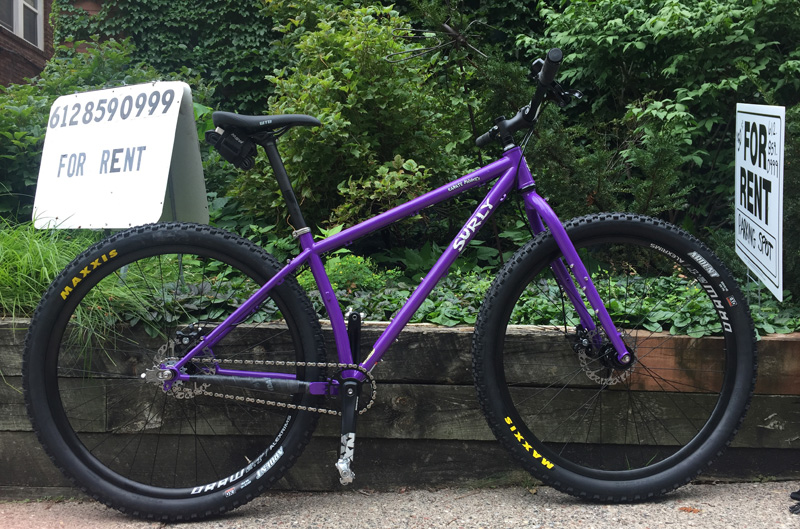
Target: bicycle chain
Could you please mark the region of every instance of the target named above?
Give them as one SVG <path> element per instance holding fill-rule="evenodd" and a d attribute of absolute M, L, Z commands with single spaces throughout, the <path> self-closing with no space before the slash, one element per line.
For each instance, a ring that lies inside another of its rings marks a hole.
<path fill-rule="evenodd" d="M 233 365 L 295 367 L 337 368 L 341 371 L 346 370 L 355 370 L 365 375 L 370 384 L 371 395 L 368 404 L 357 412 L 363 414 L 372 407 L 376 399 L 377 391 L 377 384 L 373 375 L 363 368 L 355 364 L 326 363 L 322 362 L 301 362 L 258 360 L 222 360 L 214 358 L 193 358 L 192 362 L 211 365 Z M 280 408 L 338 416 L 343 415 L 340 410 L 300 405 L 265 399 L 259 399 L 209 391 L 205 389 L 206 384 L 197 388 L 196 393 L 205 396 L 258 404 Z M 328 382 L 329 388 L 332 383 Z"/>

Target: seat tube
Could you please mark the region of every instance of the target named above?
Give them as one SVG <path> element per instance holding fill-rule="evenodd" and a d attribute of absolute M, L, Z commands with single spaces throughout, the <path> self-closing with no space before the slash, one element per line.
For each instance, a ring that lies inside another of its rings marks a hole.
<path fill-rule="evenodd" d="M 350 364 L 353 362 L 352 354 L 343 315 L 338 300 L 325 270 L 323 261 L 317 253 L 312 253 L 309 257 L 309 266 L 314 277 L 322 299 L 323 304 L 328 314 L 334 335 L 339 363 Z M 344 376 L 361 376 L 357 372 L 347 371 Z M 309 238 L 312 235 L 306 234 Z"/>
<path fill-rule="evenodd" d="M 305 250 L 311 250 L 308 260 L 309 266 L 319 288 L 323 303 L 331 321 L 340 363 L 352 364 L 352 356 L 340 306 L 325 270 L 323 262 L 318 253 L 314 249 L 313 237 L 304 219 L 287 173 L 277 148 L 275 137 L 270 137 L 262 143 L 287 206 L 295 232 L 293 235 L 298 238 L 301 246 Z M 359 372 L 346 372 L 345 376 L 360 376 Z"/>

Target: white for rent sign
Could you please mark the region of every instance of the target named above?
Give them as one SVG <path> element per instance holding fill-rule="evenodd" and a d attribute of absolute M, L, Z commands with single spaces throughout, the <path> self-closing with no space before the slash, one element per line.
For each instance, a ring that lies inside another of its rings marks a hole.
<path fill-rule="evenodd" d="M 38 228 L 122 228 L 164 220 L 208 222 L 207 201 L 190 87 L 182 82 L 157 82 L 68 95 L 58 98 L 51 108 L 34 203 L 34 225 Z"/>
<path fill-rule="evenodd" d="M 776 297 L 781 302 L 783 289 L 782 272 L 783 177 L 785 107 L 744 104 L 739 103 L 737 107 L 736 134 L 736 206 L 735 211 L 736 253 Z"/>

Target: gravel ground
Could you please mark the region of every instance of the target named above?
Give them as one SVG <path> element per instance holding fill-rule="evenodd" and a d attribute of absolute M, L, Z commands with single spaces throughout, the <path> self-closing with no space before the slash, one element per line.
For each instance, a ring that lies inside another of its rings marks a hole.
<path fill-rule="evenodd" d="M 795 503 L 789 497 L 789 493 L 799 488 L 800 482 L 732 484 L 689 485 L 654 502 L 629 505 L 612 505 L 584 503 L 546 487 L 487 489 L 404 490 L 396 492 L 353 491 L 332 493 L 306 493 L 278 492 L 270 493 L 223 517 L 182 525 L 194 529 L 300 528 L 321 528 L 330 529 L 360 527 L 372 529 L 461 528 L 680 528 L 800 528 L 800 516 L 790 514 L 788 508 Z M 136 529 L 165 527 L 165 524 L 135 520 L 87 499 L 59 501 L 0 501 L 0 525 L 4 529 L 31 528 Z"/>

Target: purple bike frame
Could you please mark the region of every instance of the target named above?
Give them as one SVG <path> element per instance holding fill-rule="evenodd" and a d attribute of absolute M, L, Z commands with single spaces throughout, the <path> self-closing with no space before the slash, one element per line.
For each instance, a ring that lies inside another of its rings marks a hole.
<path fill-rule="evenodd" d="M 179 370 L 197 354 L 212 353 L 214 346 L 238 324 L 246 320 L 266 298 L 270 290 L 281 283 L 302 265 L 308 264 L 318 287 L 333 330 L 339 364 L 353 364 L 353 357 L 342 312 L 324 267 L 322 255 L 350 244 L 355 240 L 389 225 L 403 218 L 415 215 L 421 210 L 479 186 L 497 180 L 459 232 L 373 345 L 372 350 L 359 367 L 371 371 L 437 284 L 493 213 L 515 188 L 522 193 L 528 219 L 535 234 L 549 228 L 565 259 L 550 263 L 555 277 L 573 304 L 585 329 L 595 331 L 595 323 L 578 290 L 582 290 L 621 361 L 629 354 L 600 297 L 562 224 L 550 206 L 535 190 L 534 182 L 519 146 L 505 152 L 499 160 L 412 200 L 322 240 L 316 242 L 309 232 L 299 236 L 301 252 L 234 312 L 208 334 L 179 361 L 172 366 L 177 375 L 174 380 L 189 379 Z M 292 374 L 233 370 L 218 368 L 216 375 L 282 379 L 295 379 Z M 310 394 L 324 394 L 330 386 L 327 382 L 312 382 L 309 386 Z M 352 369 L 344 375 L 364 379 L 364 374 Z"/>

